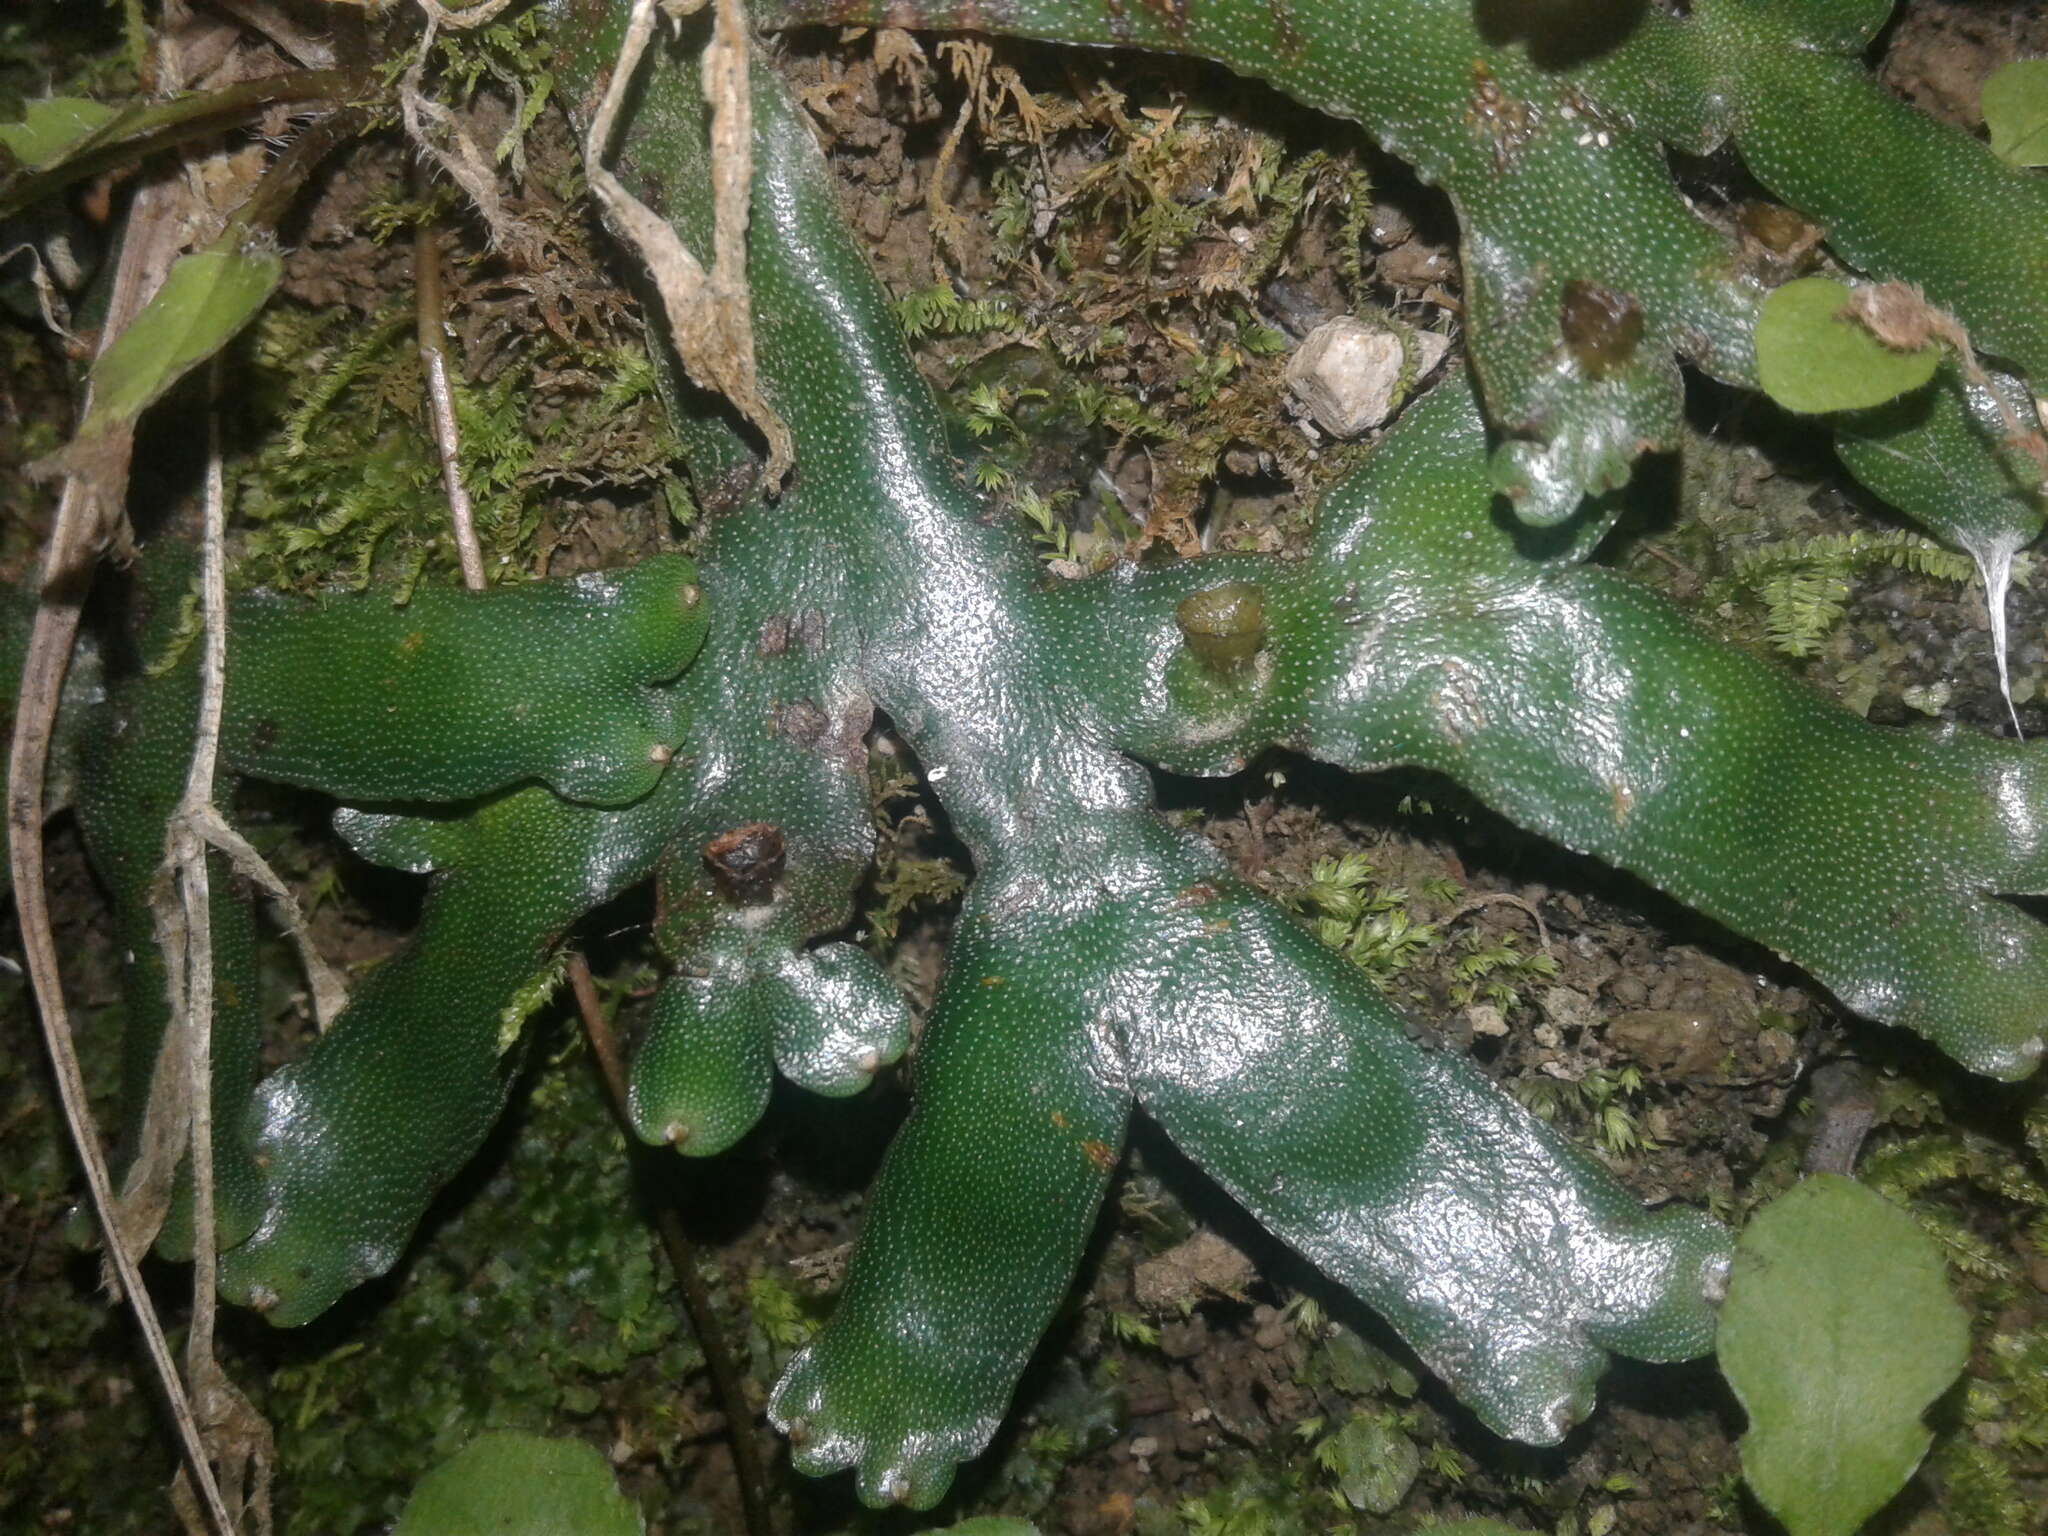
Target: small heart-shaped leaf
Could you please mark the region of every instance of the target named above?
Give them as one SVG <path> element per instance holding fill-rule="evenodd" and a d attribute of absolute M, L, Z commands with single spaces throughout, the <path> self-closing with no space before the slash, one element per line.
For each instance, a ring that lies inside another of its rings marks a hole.
<path fill-rule="evenodd" d="M 484 1434 L 427 1474 L 413 1490 L 393 1536 L 642 1536 L 645 1526 L 638 1512 L 618 1490 L 612 1472 L 596 1449 L 581 1441 L 507 1431 Z"/>
<path fill-rule="evenodd" d="M 1791 1536 L 1848 1536 L 1896 1494 L 1918 1465 L 1932 1440 L 1919 1415 L 1961 1372 L 1968 1350 L 1967 1317 L 1949 1293 L 1939 1250 L 1905 1212 L 1850 1178 L 1819 1174 L 1780 1197 L 1754 1218 L 1739 1240 L 1717 1341 L 1723 1370 L 1751 1421 L 1740 1447 L 1745 1477 Z"/>
<path fill-rule="evenodd" d="M 1886 345 L 1847 312 L 1854 294 L 1847 285 L 1826 277 L 1806 277 L 1783 285 L 1768 295 L 1755 328 L 1755 345 L 1759 380 L 1767 394 L 1787 409 L 1803 413 L 1834 412 L 1875 406 L 1928 383 L 1940 361 L 1940 348 L 1930 343 L 1908 351 Z"/>

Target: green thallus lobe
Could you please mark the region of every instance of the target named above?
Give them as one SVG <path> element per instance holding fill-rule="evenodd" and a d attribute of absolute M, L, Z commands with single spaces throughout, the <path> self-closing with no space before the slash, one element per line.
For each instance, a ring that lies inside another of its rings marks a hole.
<path fill-rule="evenodd" d="M 694 567 L 680 556 L 661 556 L 626 571 L 482 591 L 424 587 L 401 607 L 375 591 L 304 600 L 257 593 L 233 605 L 223 750 L 242 770 L 358 800 L 456 800 L 476 797 L 522 779 L 538 778 L 566 798 L 602 805 L 628 804 L 651 791 L 679 740 L 672 700 L 659 686 L 680 676 L 702 643 L 705 625 Z"/>
<path fill-rule="evenodd" d="M 367 606 L 332 638 L 366 658 L 335 698 L 306 700 L 312 679 L 247 651 L 230 705 L 231 764 L 364 799 L 449 798 L 451 806 L 344 809 L 339 829 L 365 857 L 435 874 L 419 933 L 307 1056 L 257 1088 L 235 1139 L 250 1182 L 223 1204 L 224 1289 L 296 1323 L 393 1261 L 429 1198 L 477 1146 L 504 1100 L 513 1000 L 580 914 L 652 869 L 659 945 L 673 965 L 632 1072 L 638 1131 L 701 1154 L 730 1143 L 760 1114 L 771 1062 L 819 1091 L 851 1091 L 905 1045 L 902 1007 L 862 951 L 811 941 L 842 926 L 872 847 L 864 736 L 881 708 L 921 758 L 977 869 L 913 1069 L 915 1106 L 881 1173 L 837 1312 L 773 1395 L 805 1470 L 855 1467 L 864 1497 L 928 1506 L 989 1436 L 1070 1278 L 1138 1104 L 1252 1213 L 1372 1304 L 1500 1431 L 1550 1442 L 1586 1411 L 1605 1350 L 1676 1359 L 1710 1348 L 1726 1235 L 1693 1211 L 1646 1212 L 1595 1163 L 1521 1112 L 1463 1060 L 1422 1050 L 1365 981 L 1153 810 L 1139 757 L 1187 772 L 1231 772 L 1274 743 L 1358 768 L 1413 761 L 1448 771 L 1520 822 L 1625 866 L 1789 954 L 1865 1012 L 1918 1028 L 1977 1069 L 2016 1076 L 2038 1059 L 2047 952 L 2038 927 L 1993 895 L 2048 887 L 2039 754 L 2005 742 L 1877 731 L 1716 645 L 1650 595 L 1577 564 L 1612 508 L 1591 502 L 1540 557 L 1493 512 L 1499 486 L 1532 518 L 1556 522 L 1676 427 L 1674 351 L 1743 379 L 1754 286 L 1721 263 L 1726 244 L 1675 197 L 1651 137 L 1706 142 L 1730 109 L 1711 72 L 1778 37 L 1747 5 L 1702 2 L 1685 25 L 1652 10 L 1632 43 L 1566 77 L 1471 40 L 1468 8 L 1432 0 L 1303 11 L 1282 38 L 1272 8 L 1223 2 L 1178 15 L 1172 44 L 1215 53 L 1338 111 L 1378 69 L 1375 127 L 1452 191 L 1468 224 L 1472 347 L 1501 443 L 1463 380 L 1440 386 L 1323 505 L 1309 560 L 1230 557 L 1059 584 L 965 492 L 884 299 L 841 223 L 817 152 L 776 82 L 758 78 L 751 276 L 763 384 L 800 445 L 796 483 L 773 505 L 746 491 L 750 455 L 722 416 L 683 411 L 678 422 L 712 524 L 701 605 L 676 603 L 679 575 L 598 579 L 588 626 L 491 619 L 512 604 L 447 605 L 447 656 L 473 631 L 512 660 L 476 699 L 418 677 L 450 714 L 421 711 L 422 754 L 396 766 L 353 747 L 386 727 L 410 629 Z M 705 250 L 710 186 L 693 60 L 654 60 L 621 166 Z M 562 80 L 579 94 L 613 61 L 618 16 L 572 30 Z M 1079 6 L 1022 0 L 995 21 L 1078 37 Z M 1737 114 L 1757 144 L 1794 131 L 1767 100 Z M 562 651 L 587 661 L 597 686 L 561 684 Z M 724 855 L 774 838 L 739 878 Z M 1134 6 L 1120 27 L 1159 29 L 1165 13 Z M 1828 93 L 1852 66 L 1816 52 Z M 2004 345 L 2031 367 L 2024 314 Z M 1393 28 L 1402 47 L 1353 47 Z M 1807 19 L 1869 7 L 1802 5 Z M 648 776 L 653 743 L 677 760 Z"/>
<path fill-rule="evenodd" d="M 1523 520 L 1546 525 L 1572 517 L 1585 495 L 1621 485 L 1640 453 L 1678 447 L 1682 397 L 1678 358 L 1734 384 L 1756 384 L 1752 331 L 1771 265 L 1731 219 L 1701 212 L 1673 184 L 1664 149 L 1702 156 L 1731 143 L 1763 186 L 1817 223 L 1831 250 L 1871 277 L 1913 282 L 1966 325 L 1979 351 L 2037 379 L 2048 377 L 2048 178 L 2003 164 L 1967 134 L 1927 118 L 1876 85 L 1860 56 L 1893 11 L 1893 0 L 1696 0 L 1681 17 L 1662 6 L 1579 7 L 1589 21 L 1566 32 L 1551 15 L 1511 25 L 1518 8 L 1452 0 L 1199 0 L 1167 5 L 1084 0 L 753 0 L 755 18 L 771 27 L 824 22 L 999 33 L 1076 44 L 1129 46 L 1205 57 L 1274 86 L 1314 109 L 1355 122 L 1450 196 L 1461 224 L 1466 342 L 1496 439 L 1490 451 L 1493 480 Z"/>

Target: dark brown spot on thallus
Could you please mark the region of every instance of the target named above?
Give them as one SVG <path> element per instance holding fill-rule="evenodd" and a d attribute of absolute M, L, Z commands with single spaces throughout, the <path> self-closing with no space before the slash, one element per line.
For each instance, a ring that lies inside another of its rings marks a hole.
<path fill-rule="evenodd" d="M 1290 0 L 1266 0 L 1266 8 L 1273 27 L 1274 39 L 1277 51 L 1282 58 L 1290 62 L 1299 62 L 1306 55 L 1306 43 L 1293 21 Z M 1313 4 L 1321 0 L 1312 0 Z"/>
<path fill-rule="evenodd" d="M 1517 152 L 1534 132 L 1534 117 L 1528 104 L 1507 94 L 1483 59 L 1474 59 L 1471 73 L 1472 91 L 1466 119 L 1489 144 L 1496 170 L 1507 171 Z"/>
<path fill-rule="evenodd" d="M 1786 259 L 1802 254 L 1820 240 L 1821 231 L 1793 209 L 1774 203 L 1754 200 L 1744 204 L 1736 217 L 1742 232 L 1774 255 Z"/>
<path fill-rule="evenodd" d="M 1113 1169 L 1116 1159 L 1113 1149 L 1106 1143 L 1097 1139 L 1086 1139 L 1081 1144 L 1082 1151 L 1097 1168 L 1106 1174 Z"/>
<path fill-rule="evenodd" d="M 833 729 L 836 746 L 829 748 L 842 768 L 865 784 L 869 761 L 866 738 L 874 716 L 873 702 L 863 696 L 850 702 Z"/>
<path fill-rule="evenodd" d="M 1139 0 L 1143 7 L 1160 18 L 1174 37 L 1179 38 L 1184 34 L 1186 25 L 1186 13 L 1188 0 Z"/>
<path fill-rule="evenodd" d="M 704 512 L 715 514 L 731 511 L 746 501 L 751 493 L 759 467 L 750 461 L 729 467 L 722 475 L 707 477 L 701 499 Z"/>
<path fill-rule="evenodd" d="M 780 827 L 759 821 L 732 829 L 711 839 L 704 847 L 703 859 L 723 892 L 738 905 L 761 905 L 772 899 L 774 886 L 787 868 L 786 840 Z"/>
<path fill-rule="evenodd" d="M 772 657 L 784 654 L 788 648 L 790 632 L 790 619 L 785 615 L 773 615 L 763 623 L 757 644 L 757 654 L 763 657 Z"/>
<path fill-rule="evenodd" d="M 770 728 L 772 733 L 804 747 L 814 747 L 829 730 L 831 722 L 820 707 L 808 699 L 790 702 L 779 702 L 771 709 Z"/>
<path fill-rule="evenodd" d="M 1597 380 L 1626 365 L 1633 357 L 1643 336 L 1644 316 L 1641 304 L 1632 296 L 1586 280 L 1575 279 L 1566 283 L 1561 304 L 1561 331 L 1570 354 L 1586 377 Z"/>
<path fill-rule="evenodd" d="M 1183 907 L 1200 906 L 1216 900 L 1221 894 L 1218 887 L 1208 882 L 1201 882 L 1185 888 L 1177 894 L 1176 904 Z"/>

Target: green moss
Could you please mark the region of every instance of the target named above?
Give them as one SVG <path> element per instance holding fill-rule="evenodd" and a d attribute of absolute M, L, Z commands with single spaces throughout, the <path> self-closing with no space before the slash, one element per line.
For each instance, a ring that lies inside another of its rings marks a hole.
<path fill-rule="evenodd" d="M 458 579 L 440 467 L 429 433 L 410 308 L 364 318 L 342 309 L 315 311 L 280 304 L 258 321 L 249 349 L 245 392 L 258 449 L 234 468 L 237 516 L 247 524 L 234 574 L 239 584 L 305 591 L 334 583 L 362 587 L 376 575 L 411 583 Z M 656 394 L 654 370 L 641 346 L 623 339 L 600 346 L 570 348 L 542 326 L 499 362 L 495 376 L 471 380 L 457 363 L 454 386 L 463 469 L 488 570 L 496 581 L 524 579 L 543 570 L 570 530 L 576 492 L 597 483 L 631 491 L 665 486 L 677 448 Z M 643 500 L 636 525 L 607 532 L 647 551 L 660 546 L 667 510 L 656 500 Z"/>
<path fill-rule="evenodd" d="M 1740 598 L 1761 608 L 1761 627 L 1772 648 L 1789 657 L 1807 657 L 1819 653 L 1823 640 L 1842 618 L 1855 577 L 1886 569 L 1905 571 L 1955 586 L 1967 583 L 1975 572 L 1971 560 L 1904 529 L 1877 533 L 1855 532 L 1783 541 L 1738 554 L 1731 574 L 1719 589 L 1709 588 L 1707 603 Z"/>
<path fill-rule="evenodd" d="M 2033 1529 L 2041 1491 L 2048 1483 L 2048 1318 L 2039 1283 L 2048 1219 L 2048 1184 L 2043 1181 L 2038 1144 L 2023 1152 L 2007 1141 L 1965 1124 L 1928 1090 L 1900 1080 L 1882 1104 L 1894 1133 L 1865 1156 L 1860 1178 L 1905 1207 L 1941 1246 L 1972 1317 L 1973 1350 L 1964 1388 L 1946 1399 L 1936 1416 L 1942 1432 L 1928 1464 L 1943 1512 L 1959 1536 L 2022 1536 Z M 2048 1097 L 2035 1089 L 2020 1107 L 2019 1126 L 2031 1143 L 2048 1119 Z"/>

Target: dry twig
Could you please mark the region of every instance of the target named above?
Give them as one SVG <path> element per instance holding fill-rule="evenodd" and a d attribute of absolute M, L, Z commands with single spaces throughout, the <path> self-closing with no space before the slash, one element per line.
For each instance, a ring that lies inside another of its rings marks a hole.
<path fill-rule="evenodd" d="M 1521 911 L 1532 920 L 1536 928 L 1543 951 L 1547 954 L 1552 951 L 1552 942 L 1547 925 L 1535 905 L 1519 895 L 1503 892 L 1474 894 L 1443 921 L 1446 927 L 1475 912 L 1492 905 L 1506 905 Z"/>
<path fill-rule="evenodd" d="M 493 244 L 520 266 L 535 268 L 543 265 L 543 238 L 531 223 L 507 211 L 493 165 L 450 109 L 426 94 L 422 86 L 438 28 L 446 13 L 428 5 L 429 21 L 398 90 L 402 118 L 408 135 L 417 148 L 463 189 L 485 224 Z M 477 20 L 456 25 L 477 26 Z"/>
<path fill-rule="evenodd" d="M 715 0 L 713 33 L 702 59 L 704 94 L 711 107 L 711 159 L 714 202 L 713 265 L 708 274 L 669 225 L 629 192 L 605 164 L 618 115 L 652 35 L 656 0 L 635 0 L 620 54 L 585 141 L 585 166 L 590 185 L 614 227 L 646 265 L 658 291 L 679 358 L 693 381 L 726 397 L 767 440 L 766 483 L 771 492 L 780 488 L 793 465 L 793 444 L 787 425 L 761 394 L 756 368 L 745 260 L 752 145 L 748 42 L 742 0 Z M 680 15 L 701 8 L 705 0 L 684 0 L 672 12 Z"/>
<path fill-rule="evenodd" d="M 728 1347 L 709 1296 L 697 1272 L 695 1251 L 674 1208 L 663 1204 L 653 1212 L 656 1229 L 678 1282 L 687 1320 L 704 1353 L 707 1371 L 724 1417 L 749 1536 L 771 1536 L 775 1528 L 770 1495 L 754 1433 L 754 1415 L 745 1400 L 740 1373 Z M 644 1150 L 631 1129 L 627 1082 L 618 1047 L 598 994 L 586 958 L 578 951 L 568 956 L 567 974 L 585 1032 L 605 1086 L 610 1106 L 630 1149 Z"/>
<path fill-rule="evenodd" d="M 164 863 L 151 896 L 158 940 L 165 962 L 172 1009 L 157 1077 L 181 1067 L 184 1134 L 176 1138 L 191 1167 L 194 1266 L 192 1311 L 186 1345 L 185 1376 L 210 1455 L 224 1473 L 221 1493 L 237 1531 L 244 1508 L 254 1514 L 258 1532 L 270 1531 L 269 1485 L 274 1456 L 270 1427 L 222 1371 L 214 1352 L 217 1270 L 211 1081 L 213 986 L 209 849 L 227 829 L 213 801 L 226 675 L 225 491 L 217 408 L 209 417 L 209 446 L 201 536 L 201 690 L 193 753 L 183 794 L 167 822 Z M 173 1493 L 189 1525 L 198 1526 L 186 1469 Z M 219 363 L 212 373 L 218 397 Z"/>
<path fill-rule="evenodd" d="M 416 334 L 434 438 L 450 513 L 451 533 L 458 555 L 465 585 L 470 590 L 482 590 L 487 582 L 476 534 L 472 506 L 461 472 L 459 430 L 444 340 L 444 314 L 440 233 L 434 222 L 425 219 L 416 227 L 414 243 Z"/>
<path fill-rule="evenodd" d="M 113 1191 L 77 1060 L 51 929 L 44 866 L 44 785 L 56 716 L 96 555 L 108 541 L 126 542 L 122 510 L 133 433 L 122 428 L 97 463 L 93 476 L 67 476 L 39 573 L 39 598 L 18 699 L 8 778 L 8 828 L 17 917 L 67 1130 L 83 1167 L 90 1200 L 117 1288 L 133 1310 L 151 1367 L 166 1399 L 181 1457 L 207 1519 L 220 1536 L 231 1536 L 235 1529 L 214 1478 L 205 1442 L 133 1252 L 121 1240 Z M 181 178 L 163 175 L 140 189 L 131 212 L 101 338 L 102 352 L 146 304 L 170 266 L 182 238 L 189 197 Z"/>

